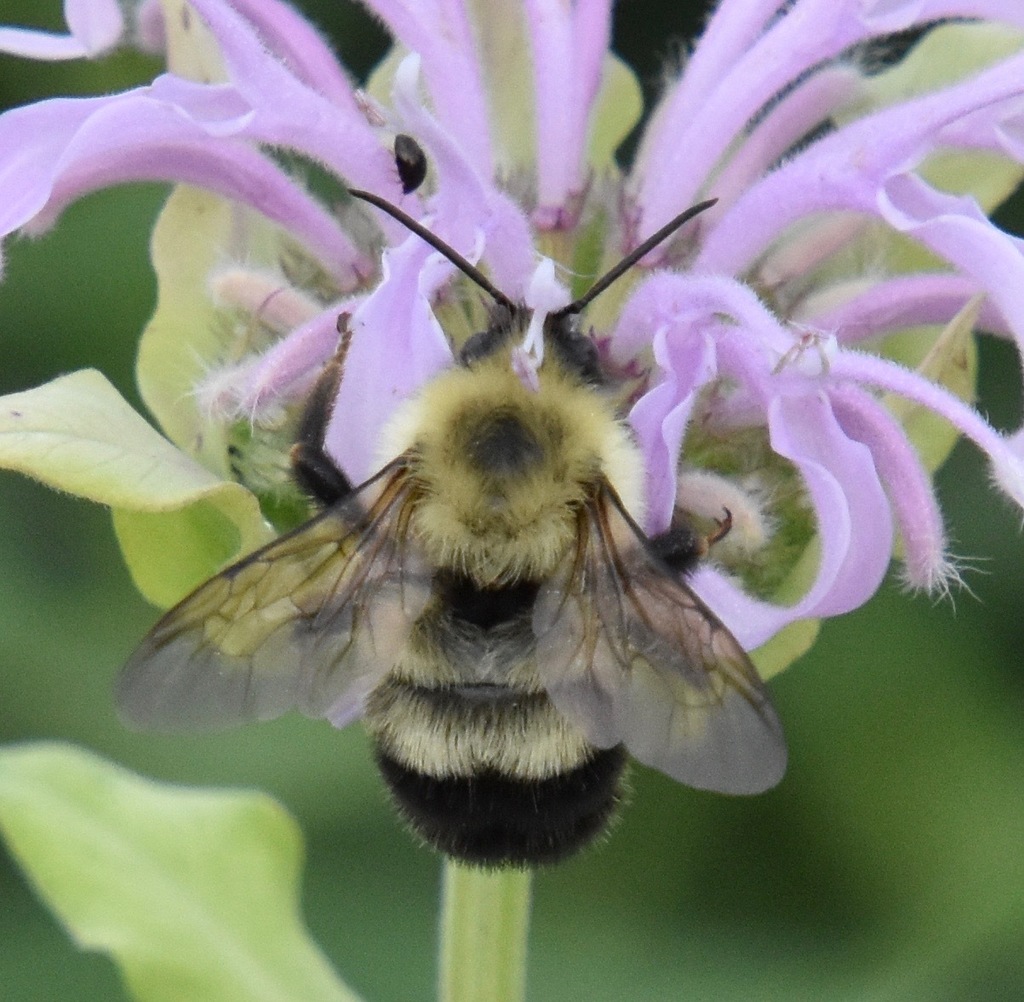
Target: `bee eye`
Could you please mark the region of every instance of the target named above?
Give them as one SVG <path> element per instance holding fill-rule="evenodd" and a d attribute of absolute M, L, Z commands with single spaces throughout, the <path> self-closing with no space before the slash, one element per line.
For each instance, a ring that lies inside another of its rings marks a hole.
<path fill-rule="evenodd" d="M 493 352 L 503 338 L 498 338 L 493 328 L 475 333 L 465 342 L 459 353 L 459 361 L 464 367 L 469 368 L 475 363 L 486 357 Z"/>
<path fill-rule="evenodd" d="M 550 343 L 564 368 L 575 375 L 585 384 L 600 385 L 606 381 L 599 362 L 597 346 L 591 338 L 581 333 L 573 327 L 571 318 L 560 318 L 552 333 Z"/>

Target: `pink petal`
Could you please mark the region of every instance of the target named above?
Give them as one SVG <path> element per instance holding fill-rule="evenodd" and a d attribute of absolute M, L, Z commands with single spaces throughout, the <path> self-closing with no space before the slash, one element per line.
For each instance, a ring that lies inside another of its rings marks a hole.
<path fill-rule="evenodd" d="M 232 6 L 249 21 L 268 50 L 280 59 L 294 76 L 309 87 L 350 112 L 357 112 L 357 107 L 352 86 L 330 47 L 313 26 L 291 7 L 276 0 L 232 0 Z"/>
<path fill-rule="evenodd" d="M 845 433 L 868 447 L 892 508 L 904 545 L 904 559 L 910 584 L 930 590 L 941 586 L 949 570 L 946 554 L 946 539 L 942 519 L 929 476 L 901 427 L 888 410 L 873 397 L 854 386 L 842 385 L 831 388 L 829 394 L 834 412 Z"/>
<path fill-rule="evenodd" d="M 948 273 L 917 273 L 880 280 L 868 280 L 852 283 L 847 298 L 823 310 L 801 314 L 801 321 L 824 330 L 834 330 L 844 345 L 851 345 L 885 334 L 919 325 L 948 323 L 981 288 L 978 282 L 964 276 Z M 986 301 L 979 317 L 979 326 L 988 332 L 1006 334 L 1007 330 L 1005 318 Z M 843 292 L 841 287 L 833 291 L 832 302 Z"/>
<path fill-rule="evenodd" d="M 420 56 L 433 105 L 440 121 L 455 139 L 468 159 L 482 176 L 492 177 L 494 171 L 485 76 L 469 16 L 461 0 L 426 0 L 413 4 L 392 0 L 368 0 L 368 5 L 406 48 Z"/>
<path fill-rule="evenodd" d="M 685 72 L 674 88 L 671 103 L 677 105 L 695 107 L 700 105 L 721 82 L 737 61 L 761 35 L 769 22 L 779 11 L 779 0 L 722 0 L 716 7 L 686 65 Z"/>
<path fill-rule="evenodd" d="M 160 0 L 140 0 L 136 8 L 135 43 L 142 51 L 158 56 L 163 56 L 167 49 L 167 37 L 165 28 L 163 7 Z"/>
<path fill-rule="evenodd" d="M 673 129 L 681 127 L 692 115 L 694 109 L 702 106 L 741 57 L 761 34 L 767 21 L 778 12 L 778 0 L 724 0 L 717 6 L 686 65 L 685 71 L 663 97 L 643 137 L 634 165 L 633 176 L 639 178 L 660 173 Z"/>
<path fill-rule="evenodd" d="M 306 394 L 325 363 L 334 355 L 339 343 L 338 318 L 341 313 L 352 313 L 361 302 L 361 298 L 335 304 L 295 329 L 261 356 L 221 373 L 215 373 L 196 390 L 200 403 L 215 417 L 241 417 L 256 418 L 269 408 L 275 408 L 284 400 L 295 401 Z"/>
<path fill-rule="evenodd" d="M 344 366 L 344 376 L 325 440 L 326 448 L 353 482 L 360 483 L 376 471 L 377 464 L 395 458 L 378 456 L 381 433 L 399 404 L 440 371 L 452 363 L 452 350 L 431 309 L 431 296 L 451 274 L 451 265 L 415 236 L 404 243 L 383 253 L 383 281 L 352 314 L 350 325 L 352 336 Z"/>
<path fill-rule="evenodd" d="M 240 117 L 230 103 L 231 88 L 195 88 L 191 92 L 203 98 L 199 109 L 207 120 L 191 118 L 186 107 L 152 99 L 154 89 L 144 88 L 107 98 L 50 100 L 10 111 L 0 118 L 0 179 L 6 198 L 0 209 L 0 235 L 31 223 L 37 229 L 50 224 L 67 204 L 91 190 L 127 181 L 150 180 L 193 183 L 249 205 L 286 227 L 307 245 L 344 284 L 351 284 L 370 269 L 331 215 L 270 160 L 248 144 L 213 136 L 223 119 L 211 114 L 212 98 L 222 116 L 228 108 L 234 121 Z"/>
<path fill-rule="evenodd" d="M 64 0 L 64 17 L 69 29 L 68 36 L 44 31 L 11 27 L 0 27 L 0 51 L 40 60 L 66 60 L 97 56 L 114 47 L 124 32 L 124 19 L 117 0 Z"/>
<path fill-rule="evenodd" d="M 777 20 L 741 54 L 737 53 L 715 88 L 706 92 L 699 103 L 677 101 L 673 90 L 665 98 L 666 107 L 657 111 L 634 176 L 638 178 L 637 202 L 643 218 L 640 233 L 652 232 L 699 198 L 714 167 L 764 104 L 810 68 L 830 58 L 866 36 L 864 28 L 851 5 L 830 0 L 805 0 Z"/>
<path fill-rule="evenodd" d="M 757 599 L 743 591 L 733 580 L 712 566 L 706 564 L 697 568 L 690 580 L 691 585 L 697 593 L 726 626 L 744 648 L 749 651 L 755 650 L 789 624 L 803 618 L 802 611 L 798 606 L 781 606 Z"/>
<path fill-rule="evenodd" d="M 500 289 L 514 299 L 522 296 L 534 267 L 534 245 L 529 221 L 517 203 L 498 189 L 490 175 L 482 175 L 451 131 L 425 109 L 419 97 L 419 56 L 412 55 L 403 60 L 396 74 L 394 93 L 395 109 L 405 128 L 416 137 L 428 152 L 438 180 L 438 189 L 430 207 L 436 214 L 435 232 L 459 251 L 475 260 L 480 253 L 478 245 L 482 240 L 482 254 L 492 266 L 494 280 Z"/>
<path fill-rule="evenodd" d="M 970 276 L 988 295 L 1005 320 L 1022 351 L 1024 347 L 1024 258 L 1021 242 L 1001 231 L 990 222 L 973 199 L 954 196 L 937 191 L 913 175 L 899 175 L 889 178 L 880 194 L 879 206 L 882 217 L 898 231 L 905 233 Z"/>
<path fill-rule="evenodd" d="M 891 392 L 918 403 L 946 419 L 966 437 L 972 440 L 990 459 L 998 483 L 1020 506 L 1024 507 L 1024 460 L 1015 452 L 1010 443 L 993 428 L 972 408 L 944 388 L 891 361 L 859 352 L 847 350 L 840 353 L 832 364 L 831 375 L 836 380 L 848 379 L 860 384 Z"/>
<path fill-rule="evenodd" d="M 779 100 L 742 142 L 736 152 L 714 180 L 713 193 L 719 200 L 719 213 L 757 180 L 796 143 L 828 119 L 833 113 L 856 93 L 860 80 L 859 74 L 851 68 L 837 65 L 814 73 Z"/>
<path fill-rule="evenodd" d="M 753 332 L 751 339 L 762 345 L 771 346 L 779 356 L 792 346 L 792 336 L 787 333 L 750 287 L 730 277 L 702 274 L 682 274 L 662 272 L 653 275 L 639 285 L 623 308 L 611 336 L 610 349 L 613 359 L 621 365 L 642 354 L 650 344 L 656 330 L 668 324 L 691 323 L 698 319 L 725 316 L 732 322 Z"/>
<path fill-rule="evenodd" d="M 886 572 L 892 549 L 892 516 L 870 451 L 861 443 L 849 438 L 836 419 L 825 397 L 819 394 L 776 398 L 768 408 L 768 423 L 772 450 L 796 464 L 814 506 L 821 553 L 817 579 L 798 605 L 806 617 L 838 615 L 860 606 L 876 591 Z"/>
<path fill-rule="evenodd" d="M 195 0 L 192 4 L 218 40 L 234 88 L 250 107 L 251 117 L 238 128 L 237 136 L 296 150 L 327 166 L 332 172 L 359 187 L 380 193 L 399 192 L 392 156 L 383 146 L 361 110 L 351 100 L 339 106 L 336 93 L 329 99 L 292 73 L 286 65 L 268 52 L 256 28 L 231 7 L 217 0 Z"/>
<path fill-rule="evenodd" d="M 654 334 L 653 351 L 661 375 L 653 387 L 639 399 L 630 412 L 629 419 L 643 456 L 646 474 L 645 495 L 647 500 L 644 527 L 651 534 L 662 532 L 669 526 L 676 498 L 678 469 L 683 439 L 698 393 L 717 374 L 713 341 L 695 325 L 691 331 L 685 326 L 672 327 L 671 331 L 659 330 Z"/>
<path fill-rule="evenodd" d="M 610 39 L 610 4 L 606 2 L 567 5 L 559 0 L 526 0 L 525 7 L 533 57 L 534 93 L 537 121 L 536 132 L 538 209 L 542 217 L 559 218 L 559 212 L 584 186 L 583 168 L 590 109 L 600 84 L 604 55 Z"/>
<path fill-rule="evenodd" d="M 809 590 L 794 605 L 782 606 L 750 597 L 722 573 L 707 565 L 699 567 L 692 578 L 693 587 L 747 649 L 755 649 L 793 621 L 840 614 L 862 605 L 877 590 L 889 563 L 892 543 L 892 517 L 869 449 L 845 435 L 823 395 L 775 399 L 768 412 L 773 447 L 797 465 L 810 493 L 817 517 L 821 554 L 817 576 Z"/>
<path fill-rule="evenodd" d="M 850 124 L 819 140 L 757 183 L 724 212 L 707 236 L 693 267 L 739 274 L 791 225 L 815 213 L 854 210 L 875 216 L 884 214 L 877 193 L 887 180 L 907 173 L 933 149 L 944 127 L 983 106 L 1000 106 L 1007 114 L 1015 108 L 1015 99 L 1024 96 L 1024 53 L 1009 59 L 957 86 L 889 108 Z"/>

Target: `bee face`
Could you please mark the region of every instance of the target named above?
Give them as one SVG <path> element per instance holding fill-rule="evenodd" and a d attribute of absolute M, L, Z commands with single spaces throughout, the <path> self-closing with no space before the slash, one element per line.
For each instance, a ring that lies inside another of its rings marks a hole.
<path fill-rule="evenodd" d="M 293 707 L 341 726 L 362 717 L 376 745 L 379 766 L 401 812 L 423 839 L 444 853 L 484 866 L 529 865 L 556 861 L 576 851 L 605 829 L 619 801 L 626 753 L 692 786 L 730 793 L 757 793 L 779 782 L 787 759 L 781 728 L 766 691 L 741 646 L 687 585 L 683 576 L 706 546 L 680 524 L 663 540 L 649 540 L 637 525 L 643 465 L 627 430 L 599 389 L 595 356 L 565 318 L 546 326 L 548 349 L 535 386 L 525 387 L 513 371 L 508 344 L 527 325 L 527 312 L 504 302 L 490 328 L 466 345 L 459 365 L 443 373 L 399 409 L 387 431 L 380 471 L 355 490 L 320 448 L 340 370 L 330 366 L 314 394 L 293 455 L 297 479 L 326 505 L 320 515 L 212 578 L 163 617 L 132 657 L 117 683 L 121 713 L 134 724 L 164 729 L 217 726 L 276 716 Z"/>

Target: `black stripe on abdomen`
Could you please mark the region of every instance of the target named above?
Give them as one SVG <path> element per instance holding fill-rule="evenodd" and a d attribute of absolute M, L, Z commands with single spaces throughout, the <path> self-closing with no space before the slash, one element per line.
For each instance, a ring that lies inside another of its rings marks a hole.
<path fill-rule="evenodd" d="M 622 745 L 608 749 L 595 749 L 589 760 L 571 770 L 543 779 L 516 779 L 489 769 L 470 776 L 437 778 L 414 771 L 378 749 L 376 755 L 378 765 L 402 816 L 416 833 L 440 852 L 465 862 L 492 867 L 554 864 L 578 852 L 606 830 L 621 798 L 626 753 Z"/>

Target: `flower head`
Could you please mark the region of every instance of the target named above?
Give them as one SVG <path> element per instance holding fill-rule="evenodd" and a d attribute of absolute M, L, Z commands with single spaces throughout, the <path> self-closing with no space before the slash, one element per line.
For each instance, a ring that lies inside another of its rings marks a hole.
<path fill-rule="evenodd" d="M 997 486 L 1024 507 L 1024 430 L 1001 436 L 971 406 L 974 327 L 1024 345 L 1024 259 L 1020 242 L 985 217 L 1020 178 L 1024 15 L 1013 1 L 722 0 L 682 71 L 667 83 L 628 172 L 613 157 L 640 112 L 637 83 L 609 49 L 610 5 L 527 0 L 521 5 L 367 3 L 395 37 L 395 47 L 362 91 L 355 89 L 318 34 L 278 0 L 142 3 L 135 22 L 143 37 L 166 45 L 169 70 L 147 86 L 100 98 L 44 101 L 0 117 L 0 232 L 40 231 L 73 200 L 98 187 L 143 178 L 179 183 L 153 237 L 161 300 L 140 348 L 139 379 L 147 403 L 174 444 L 221 480 L 241 480 L 279 527 L 293 522 L 300 504 L 287 476 L 286 452 L 302 401 L 343 340 L 344 365 L 325 445 L 350 481 L 364 481 L 381 466 L 380 438 L 399 405 L 454 362 L 459 346 L 486 323 L 488 304 L 448 260 L 390 218 L 349 199 L 347 188 L 367 189 L 389 199 L 486 272 L 504 294 L 533 308 L 535 320 L 512 361 L 524 386 L 537 376 L 540 322 L 687 206 L 714 197 L 717 203 L 657 248 L 591 305 L 585 319 L 644 461 L 644 530 L 663 532 L 677 508 L 711 522 L 728 509 L 733 527 L 692 583 L 747 648 L 756 649 L 789 627 L 852 610 L 875 593 L 897 551 L 910 586 L 941 592 L 956 575 L 930 478 L 959 432 L 987 453 Z M 0 33 L 0 48 L 43 57 L 100 52 L 123 26 L 109 3 L 67 3 L 70 40 L 45 45 L 33 34 Z M 390 145 L 401 132 L 424 148 L 430 168 L 424 186 L 404 192 Z M 914 44 L 878 63 L 878 43 L 910 31 Z M 229 514 L 251 543 L 260 533 L 233 494 Z M 214 487 L 201 477 L 179 504 L 208 500 Z M 762 667 L 776 669 L 808 641 L 805 629 L 786 652 Z"/>

